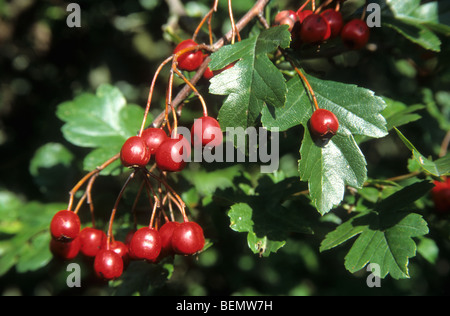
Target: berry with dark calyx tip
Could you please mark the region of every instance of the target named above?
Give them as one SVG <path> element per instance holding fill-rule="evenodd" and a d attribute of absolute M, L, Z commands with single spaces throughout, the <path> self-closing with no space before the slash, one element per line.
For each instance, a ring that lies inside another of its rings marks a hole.
<path fill-rule="evenodd" d="M 151 262 L 155 262 L 159 255 L 161 251 L 161 238 L 159 232 L 149 227 L 145 227 L 140 229 L 134 234 L 132 239 L 129 245 L 129 250 L 131 257 L 136 259 L 147 260 Z"/>
<path fill-rule="evenodd" d="M 73 240 L 78 237 L 80 232 L 81 226 L 80 220 L 77 214 L 71 211 L 66 210 L 62 210 L 55 214 L 51 222 L 50 227 L 50 231 L 53 238 L 59 241 L 68 242 Z"/>
<path fill-rule="evenodd" d="M 303 23 L 304 19 L 309 16 L 313 14 L 313 11 L 311 10 L 304 10 L 300 11 L 300 10 L 296 13 L 298 17 L 300 23 Z"/>
<path fill-rule="evenodd" d="M 342 15 L 340 12 L 333 9 L 328 9 L 321 13 L 321 15 L 329 24 L 330 26 L 331 34 L 330 38 L 336 38 L 340 33 L 342 29 L 343 25 L 343 20 Z"/>
<path fill-rule="evenodd" d="M 445 182 L 438 181 L 434 181 L 435 186 L 431 192 L 432 199 L 434 203 L 435 209 L 438 213 L 442 215 L 450 213 L 450 177 L 444 177 Z"/>
<path fill-rule="evenodd" d="M 115 252 L 111 250 L 102 249 L 96 256 L 94 262 L 94 269 L 97 276 L 102 279 L 107 280 L 114 280 L 118 278 L 122 275 L 124 267 L 123 261 L 121 256 Z"/>
<path fill-rule="evenodd" d="M 313 114 L 310 119 L 310 128 L 312 135 L 320 139 L 329 139 L 334 136 L 337 132 L 339 128 L 339 122 L 337 118 L 334 113 L 325 109 L 317 109 Z"/>
<path fill-rule="evenodd" d="M 80 239 L 78 237 L 73 240 L 68 242 L 63 242 L 56 240 L 52 238 L 50 242 L 50 250 L 51 252 L 54 256 L 64 260 L 71 260 L 75 258 L 76 258 L 79 253 L 81 245 Z"/>
<path fill-rule="evenodd" d="M 218 146 L 222 144 L 223 138 L 223 134 L 219 122 L 215 119 L 208 116 L 204 116 L 195 120 L 191 130 L 192 143 L 194 147 L 206 146 L 211 148 Z"/>
<path fill-rule="evenodd" d="M 194 222 L 184 222 L 174 229 L 172 236 L 172 247 L 176 254 L 185 255 L 192 255 L 202 250 L 205 244 L 205 240 L 203 230 L 200 225 Z"/>
<path fill-rule="evenodd" d="M 361 49 L 366 46 L 369 40 L 370 36 L 370 30 L 365 21 L 358 19 L 354 19 L 343 26 L 341 33 L 341 38 L 343 42 L 349 49 L 356 50 Z"/>
<path fill-rule="evenodd" d="M 304 19 L 301 27 L 300 34 L 300 38 L 304 43 L 315 44 L 319 44 L 326 40 L 330 37 L 331 33 L 330 25 L 321 15 L 317 14 L 311 14 Z"/>
<path fill-rule="evenodd" d="M 126 141 L 122 147 L 120 154 L 120 158 L 123 166 L 128 167 L 145 167 L 148 163 L 150 159 L 151 155 L 150 151 L 145 142 L 143 138 L 138 136 L 133 136 Z"/>
<path fill-rule="evenodd" d="M 106 240 L 107 236 L 103 231 L 89 227 L 86 227 L 81 231 L 79 236 L 81 244 L 81 248 L 80 250 L 82 254 L 88 257 L 95 257 L 100 250 L 106 244 Z"/>
<path fill-rule="evenodd" d="M 144 130 L 141 136 L 150 151 L 150 155 L 154 155 L 159 147 L 164 141 L 168 139 L 168 137 L 165 131 L 160 128 L 149 128 L 145 130 Z"/>
<path fill-rule="evenodd" d="M 185 53 L 178 57 L 177 62 L 178 60 L 178 68 L 182 70 L 190 71 L 194 71 L 198 69 L 202 64 L 204 60 L 204 55 L 202 51 L 194 51 L 196 50 Z M 175 48 L 174 53 L 175 54 L 185 49 L 198 46 L 196 42 L 190 39 L 183 41 Z"/>
<path fill-rule="evenodd" d="M 285 11 L 281 11 L 275 16 L 274 25 L 278 26 L 279 25 L 288 25 L 288 29 L 290 33 L 293 30 L 295 25 L 298 21 L 298 18 L 297 13 L 291 10 L 283 10 Z"/>
<path fill-rule="evenodd" d="M 158 168 L 163 171 L 172 172 L 179 172 L 183 170 L 186 166 L 189 158 L 191 154 L 191 146 L 188 140 L 181 135 L 176 138 L 170 138 L 161 144 L 156 153 L 155 158 Z"/>
<path fill-rule="evenodd" d="M 172 238 L 173 232 L 180 224 L 181 223 L 169 221 L 164 224 L 159 230 L 160 235 L 161 239 L 161 250 L 160 257 L 166 257 L 174 254 L 174 251 L 172 247 Z"/>

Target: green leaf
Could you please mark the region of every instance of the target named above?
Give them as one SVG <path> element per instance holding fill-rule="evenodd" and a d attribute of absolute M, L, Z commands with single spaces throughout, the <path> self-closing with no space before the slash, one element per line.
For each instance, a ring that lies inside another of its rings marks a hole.
<path fill-rule="evenodd" d="M 395 127 L 395 130 L 402 141 L 406 146 L 412 153 L 412 159 L 414 159 L 416 163 L 420 166 L 422 170 L 432 175 L 439 177 L 450 174 L 450 154 L 447 154 L 446 156 L 439 159 L 434 162 L 430 159 L 428 159 L 420 153 L 410 141 Z"/>
<path fill-rule="evenodd" d="M 298 180 L 295 178 L 286 179 L 278 183 L 274 183 L 268 176 L 264 176 L 260 181 L 253 195 L 247 196 L 236 196 L 232 199 L 239 202 L 232 205 L 228 214 L 230 221 L 230 227 L 237 232 L 247 233 L 247 237 L 248 245 L 252 252 L 266 257 L 275 252 L 285 245 L 287 238 L 291 232 L 308 233 L 313 233 L 308 223 L 303 217 L 299 209 L 287 207 L 282 202 L 293 194 L 300 191 Z"/>
<path fill-rule="evenodd" d="M 441 3 L 435 1 L 420 5 L 422 1 L 416 0 L 387 0 L 386 2 L 391 10 L 393 16 L 388 15 L 382 16 L 383 25 L 392 28 L 409 40 L 427 49 L 439 52 L 441 48 L 441 42 L 439 38 L 434 32 L 438 32 L 447 36 L 450 35 L 450 26 L 444 22 L 448 22 L 450 7 Z"/>
<path fill-rule="evenodd" d="M 412 238 L 424 236 L 429 232 L 427 224 L 421 215 L 407 212 L 404 209 L 429 192 L 433 185 L 426 180 L 407 187 L 393 194 L 383 201 L 372 211 L 356 215 L 346 222 L 340 225 L 326 236 L 321 245 L 320 250 L 322 252 L 338 246 L 354 237 L 358 236 L 345 258 L 345 265 L 348 271 L 353 273 L 362 269 L 369 263 L 380 265 L 382 279 L 389 273 L 395 279 L 409 278 L 408 264 L 410 259 L 416 255 L 417 246 Z"/>
<path fill-rule="evenodd" d="M 278 47 L 287 48 L 290 43 L 290 34 L 285 26 L 280 26 L 263 31 L 258 35 L 232 45 L 225 46 L 211 56 L 210 69 L 215 70 L 222 69 L 233 62 L 238 61 L 232 68 L 211 79 L 210 93 L 227 97 L 219 113 L 219 120 L 224 127 L 241 127 L 246 128 L 254 125 L 266 102 L 275 107 L 282 107 L 286 100 L 286 83 L 282 74 L 269 59 L 267 55 L 276 51 Z"/>
<path fill-rule="evenodd" d="M 15 195 L 7 191 L 0 191 L 0 213 L 2 220 L 0 227 L 0 231 L 5 234 L 0 242 L 0 276 L 8 272 L 11 268 L 15 266 L 18 273 L 24 273 L 30 271 L 34 271 L 43 267 L 52 259 L 52 255 L 49 249 L 50 235 L 48 228 L 54 214 L 58 211 L 65 208 L 67 205 L 57 203 L 45 204 L 37 202 L 23 202 Z"/>
<path fill-rule="evenodd" d="M 386 118 L 387 124 L 387 129 L 390 130 L 394 127 L 399 127 L 418 120 L 421 119 L 421 116 L 415 112 L 425 108 L 425 106 L 420 104 L 408 106 L 401 102 L 390 99 L 384 96 L 383 98 L 387 105 L 386 109 L 381 114 Z"/>
<path fill-rule="evenodd" d="M 48 143 L 39 148 L 35 153 L 30 163 L 29 170 L 35 183 L 39 188 L 41 192 L 49 198 L 57 198 L 61 196 L 63 190 L 67 190 L 66 184 L 73 181 L 74 171 L 73 173 L 72 163 L 74 159 L 74 155 L 65 147 L 61 144 L 57 143 Z"/>
<path fill-rule="evenodd" d="M 64 136 L 68 141 L 75 145 L 82 147 L 94 148 L 103 147 L 121 147 L 127 138 L 137 134 L 141 124 L 143 116 L 143 111 L 136 106 L 126 106 L 126 101 L 124 97 L 117 88 L 107 85 L 103 85 L 98 88 L 96 95 L 86 93 L 77 97 L 72 101 L 65 102 L 59 105 L 57 111 L 57 116 L 66 123 L 62 128 Z M 142 113 L 139 118 L 138 112 Z"/>
<path fill-rule="evenodd" d="M 324 81 L 308 76 L 308 80 L 316 95 L 320 107 L 330 110 L 337 116 L 340 123 L 339 131 L 326 146 L 321 147 L 315 144 L 309 133 L 308 122 L 313 112 L 311 102 L 299 77 L 295 77 L 288 82 L 288 92 L 286 106 L 278 109 L 267 107 L 262 111 L 262 124 L 269 129 L 278 128 L 283 131 L 300 124 L 305 127 L 305 134 L 300 152 L 299 172 L 302 180 L 309 182 L 310 195 L 313 203 L 321 214 L 325 214 L 342 201 L 346 184 L 360 189 L 367 177 L 366 161 L 353 136 L 358 135 L 369 137 L 382 137 L 387 135 L 386 121 L 380 113 L 387 106 L 381 98 L 375 96 L 372 91 L 355 86 L 329 81 Z"/>
<path fill-rule="evenodd" d="M 143 109 L 136 105 L 127 105 L 124 97 L 118 88 L 108 85 L 103 85 L 98 88 L 96 95 L 86 93 L 77 97 L 72 101 L 65 102 L 59 105 L 57 111 L 57 116 L 65 122 L 62 130 L 65 138 L 73 144 L 81 147 L 96 148 L 85 158 L 84 165 L 84 169 L 89 171 L 94 169 L 119 152 L 123 144 L 128 138 L 137 134 L 140 128 L 144 114 Z M 101 172 L 104 176 L 110 174 L 113 170 L 117 170 L 118 164 L 116 163 Z M 106 154 L 111 154 L 107 158 Z"/>

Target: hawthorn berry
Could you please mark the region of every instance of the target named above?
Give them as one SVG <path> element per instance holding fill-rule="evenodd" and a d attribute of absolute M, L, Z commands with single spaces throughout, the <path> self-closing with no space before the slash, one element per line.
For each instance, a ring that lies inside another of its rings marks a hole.
<path fill-rule="evenodd" d="M 281 11 L 275 16 L 274 25 L 288 25 L 288 29 L 291 33 L 296 23 L 298 22 L 298 18 L 297 13 L 291 10 L 284 10 L 282 11 Z"/>
<path fill-rule="evenodd" d="M 151 155 L 150 151 L 145 142 L 143 138 L 138 136 L 133 136 L 128 139 L 123 145 L 120 153 L 120 157 L 122 164 L 126 167 L 145 167 L 148 163 L 150 159 Z"/>
<path fill-rule="evenodd" d="M 76 258 L 79 253 L 81 245 L 80 239 L 78 237 L 73 240 L 68 242 L 63 242 L 56 240 L 52 238 L 50 242 L 50 250 L 53 255 L 64 260 L 71 260 L 75 258 Z"/>
<path fill-rule="evenodd" d="M 329 139 L 336 134 L 339 128 L 339 122 L 337 118 L 334 113 L 325 109 L 317 109 L 313 114 L 310 119 L 310 128 L 312 135 L 320 139 Z"/>
<path fill-rule="evenodd" d="M 129 251 L 129 250 L 128 246 L 124 243 L 120 241 L 114 240 L 115 241 L 111 241 L 110 245 L 109 250 L 111 250 L 118 254 L 122 259 L 125 267 L 126 266 L 127 266 L 130 260 Z"/>
<path fill-rule="evenodd" d="M 314 44 L 318 44 L 330 38 L 331 32 L 330 26 L 325 18 L 318 14 L 311 14 L 304 19 L 301 26 L 300 33 L 300 39 L 305 43 Z"/>
<path fill-rule="evenodd" d="M 202 250 L 205 244 L 205 240 L 203 230 L 200 225 L 194 222 L 184 222 L 174 229 L 172 236 L 172 248 L 176 254 L 187 255 L 192 255 Z"/>
<path fill-rule="evenodd" d="M 302 23 L 303 23 L 304 19 L 309 16 L 313 14 L 313 11 L 311 10 L 304 10 L 300 11 L 300 10 L 295 14 L 297 14 L 299 22 Z"/>
<path fill-rule="evenodd" d="M 145 130 L 144 130 L 141 136 L 150 151 L 150 155 L 154 155 L 159 147 L 164 141 L 168 139 L 168 137 L 165 131 L 160 128 L 149 128 Z"/>
<path fill-rule="evenodd" d="M 165 257 L 171 255 L 175 254 L 174 253 L 172 246 L 172 240 L 173 232 L 180 224 L 181 223 L 169 221 L 164 224 L 159 230 L 160 235 L 161 239 L 161 251 L 160 255 L 161 257 Z"/>
<path fill-rule="evenodd" d="M 111 250 L 102 249 L 98 253 L 95 258 L 94 265 L 94 269 L 97 276 L 105 280 L 113 280 L 118 278 L 122 275 L 124 267 L 123 261 L 121 256 L 115 252 Z"/>
<path fill-rule="evenodd" d="M 71 211 L 66 210 L 62 210 L 55 214 L 51 222 L 50 227 L 50 231 L 53 238 L 59 241 L 67 242 L 73 240 L 78 237 L 80 232 L 81 226 L 80 220 L 77 214 Z"/>
<path fill-rule="evenodd" d="M 129 251 L 132 258 L 147 260 L 153 262 L 157 259 L 161 251 L 161 238 L 159 232 L 153 229 L 148 227 L 144 227 L 136 231 L 129 245 Z"/>
<path fill-rule="evenodd" d="M 434 181 L 435 186 L 434 187 L 431 192 L 432 198 L 436 211 L 440 214 L 446 214 L 450 213 L 450 177 L 446 177 L 444 182 L 438 181 Z"/>
<path fill-rule="evenodd" d="M 79 237 L 81 244 L 80 250 L 82 254 L 88 257 L 95 257 L 100 250 L 106 243 L 107 236 L 103 231 L 89 227 L 85 227 L 80 233 Z"/>
<path fill-rule="evenodd" d="M 322 17 L 328 22 L 330 26 L 331 34 L 330 38 L 336 38 L 340 33 L 342 29 L 343 25 L 343 20 L 342 15 L 340 12 L 333 9 L 328 9 L 321 13 Z"/>
<path fill-rule="evenodd" d="M 343 42 L 349 49 L 356 50 L 363 48 L 368 43 L 370 36 L 370 30 L 365 21 L 358 19 L 354 19 L 345 24 L 341 32 L 341 38 Z"/>
<path fill-rule="evenodd" d="M 176 138 L 169 138 L 161 144 L 156 153 L 155 157 L 156 163 L 159 169 L 163 171 L 173 172 L 177 172 L 181 171 L 185 168 L 188 159 L 191 154 L 191 147 L 189 141 L 181 135 Z"/>
<path fill-rule="evenodd" d="M 222 143 L 223 139 L 223 134 L 219 122 L 215 119 L 211 117 L 207 116 L 203 116 L 202 118 L 196 119 L 191 129 L 192 144 L 195 148 L 199 145 L 206 147 L 214 147 L 218 146 Z"/>
<path fill-rule="evenodd" d="M 194 71 L 198 69 L 202 64 L 204 60 L 204 55 L 202 51 L 192 51 L 185 53 L 178 57 L 177 62 L 178 60 L 178 68 L 182 70 L 190 71 Z M 196 42 L 190 39 L 182 41 L 175 49 L 173 54 L 175 54 L 185 49 L 198 46 Z"/>

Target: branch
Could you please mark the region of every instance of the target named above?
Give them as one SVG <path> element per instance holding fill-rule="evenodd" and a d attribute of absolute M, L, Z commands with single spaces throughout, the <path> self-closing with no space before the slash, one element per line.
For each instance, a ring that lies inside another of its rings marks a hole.
<path fill-rule="evenodd" d="M 266 7 L 270 0 L 258 0 L 254 6 L 236 23 L 236 28 L 239 32 L 243 30 L 254 18 L 259 16 L 264 12 L 264 8 Z M 176 110 L 180 105 L 189 95 L 192 91 L 189 85 L 185 85 L 181 91 L 177 95 L 173 100 L 169 111 L 171 111 L 173 106 Z M 208 56 L 193 77 L 190 82 L 194 87 L 202 77 L 208 66 L 211 60 Z M 217 51 L 227 43 L 231 41 L 233 34 L 233 30 L 231 30 L 223 37 L 216 42 L 213 46 L 213 51 Z M 162 123 L 164 119 L 165 115 L 165 111 L 164 111 L 158 115 L 153 122 L 153 127 L 159 127 Z"/>

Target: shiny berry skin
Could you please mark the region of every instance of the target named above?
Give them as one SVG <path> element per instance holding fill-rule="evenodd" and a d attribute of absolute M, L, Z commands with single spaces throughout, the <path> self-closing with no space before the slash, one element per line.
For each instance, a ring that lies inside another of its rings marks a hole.
<path fill-rule="evenodd" d="M 173 255 L 174 253 L 172 246 L 172 238 L 173 232 L 180 224 L 181 223 L 169 221 L 171 222 L 166 222 L 159 230 L 160 235 L 161 239 L 161 252 L 160 256 L 163 257 L 170 256 L 168 255 Z"/>
<path fill-rule="evenodd" d="M 290 33 L 293 30 L 295 25 L 298 21 L 298 18 L 297 13 L 291 10 L 283 10 L 285 11 L 281 11 L 275 16 L 274 25 L 288 25 L 288 29 Z"/>
<path fill-rule="evenodd" d="M 71 211 L 66 210 L 62 210 L 55 214 L 51 222 L 50 227 L 50 231 L 53 238 L 59 241 L 67 242 L 73 240 L 78 237 L 80 232 L 81 226 L 80 220 L 77 214 Z"/>
<path fill-rule="evenodd" d="M 186 167 L 187 161 L 191 154 L 191 147 L 189 141 L 181 135 L 176 138 L 170 138 L 161 144 L 156 153 L 155 158 L 158 168 L 163 171 L 172 172 L 180 172 Z"/>
<path fill-rule="evenodd" d="M 178 68 L 182 70 L 190 71 L 194 71 L 198 69 L 202 64 L 204 60 L 204 55 L 202 51 L 192 51 L 185 53 L 178 57 L 177 62 L 178 60 Z M 196 42 L 190 39 L 183 41 L 175 48 L 174 53 L 175 54 L 181 51 L 190 47 L 195 47 L 199 45 Z"/>
<path fill-rule="evenodd" d="M 310 121 L 310 129 L 313 136 L 323 139 L 328 139 L 335 135 L 339 128 L 339 122 L 336 116 L 331 112 L 325 109 L 318 109 L 312 114 Z"/>
<path fill-rule="evenodd" d="M 123 145 L 120 153 L 120 157 L 122 164 L 126 167 L 145 167 L 148 163 L 150 159 L 151 155 L 150 151 L 145 142 L 143 138 L 137 136 L 133 136 L 128 139 Z"/>
<path fill-rule="evenodd" d="M 205 146 L 210 148 L 218 146 L 222 144 L 223 138 L 223 134 L 219 122 L 215 119 L 209 116 L 205 116 L 195 120 L 191 130 L 192 143 L 194 147 L 205 147 Z"/>
<path fill-rule="evenodd" d="M 330 38 L 334 38 L 338 37 L 342 29 L 343 25 L 343 20 L 342 15 L 340 12 L 333 9 L 328 9 L 321 13 L 321 15 L 329 24 L 330 26 L 331 34 Z"/>
<path fill-rule="evenodd" d="M 444 182 L 436 181 L 434 181 L 435 187 L 431 190 L 432 199 L 434 203 L 435 209 L 439 214 L 446 214 L 450 213 L 450 177 L 446 177 Z"/>
<path fill-rule="evenodd" d="M 50 242 L 50 250 L 54 256 L 64 260 L 71 260 L 75 258 L 76 258 L 79 253 L 81 245 L 79 237 L 69 242 L 64 242 L 58 241 L 52 238 Z"/>
<path fill-rule="evenodd" d="M 300 23 L 303 23 L 304 19 L 309 16 L 313 14 L 313 11 L 311 10 L 305 10 L 301 11 L 297 11 L 297 13 L 296 13 L 298 17 Z"/>
<path fill-rule="evenodd" d="M 366 46 L 369 40 L 370 36 L 370 30 L 365 21 L 359 19 L 355 19 L 345 24 L 341 32 L 341 38 L 343 42 L 349 49 L 356 50 L 361 49 Z"/>
<path fill-rule="evenodd" d="M 149 128 L 145 130 L 144 130 L 141 136 L 150 151 L 150 155 L 154 155 L 159 147 L 164 141 L 168 139 L 168 137 L 165 131 L 159 128 Z"/>
<path fill-rule="evenodd" d="M 311 14 L 304 19 L 301 26 L 300 35 L 300 39 L 305 43 L 318 44 L 326 40 L 330 37 L 331 33 L 330 25 L 328 23 L 321 15 L 317 14 Z"/>
<path fill-rule="evenodd" d="M 120 241 L 114 240 L 115 241 L 111 241 L 109 249 L 120 255 L 123 261 L 125 267 L 126 266 L 127 266 L 130 260 L 129 251 L 129 250 L 128 246 L 124 243 Z"/>
<path fill-rule="evenodd" d="M 102 249 L 96 256 L 94 262 L 94 270 L 97 276 L 102 279 L 107 280 L 114 280 L 118 278 L 122 275 L 124 267 L 123 261 L 121 256 L 115 252 L 111 250 Z"/>
<path fill-rule="evenodd" d="M 145 227 L 140 229 L 134 234 L 132 239 L 129 245 L 130 256 L 135 259 L 140 259 L 147 260 L 151 262 L 155 262 L 159 255 L 161 251 L 161 238 L 159 232 L 149 227 Z"/>
<path fill-rule="evenodd" d="M 89 227 L 85 227 L 80 233 L 79 237 L 81 244 L 81 248 L 80 250 L 82 254 L 88 257 L 95 257 L 101 249 L 106 243 L 107 236 L 103 231 Z"/>
<path fill-rule="evenodd" d="M 172 236 L 172 247 L 175 253 L 183 255 L 192 255 L 202 250 L 205 244 L 203 230 L 200 225 L 194 222 L 184 222 L 174 229 Z"/>

